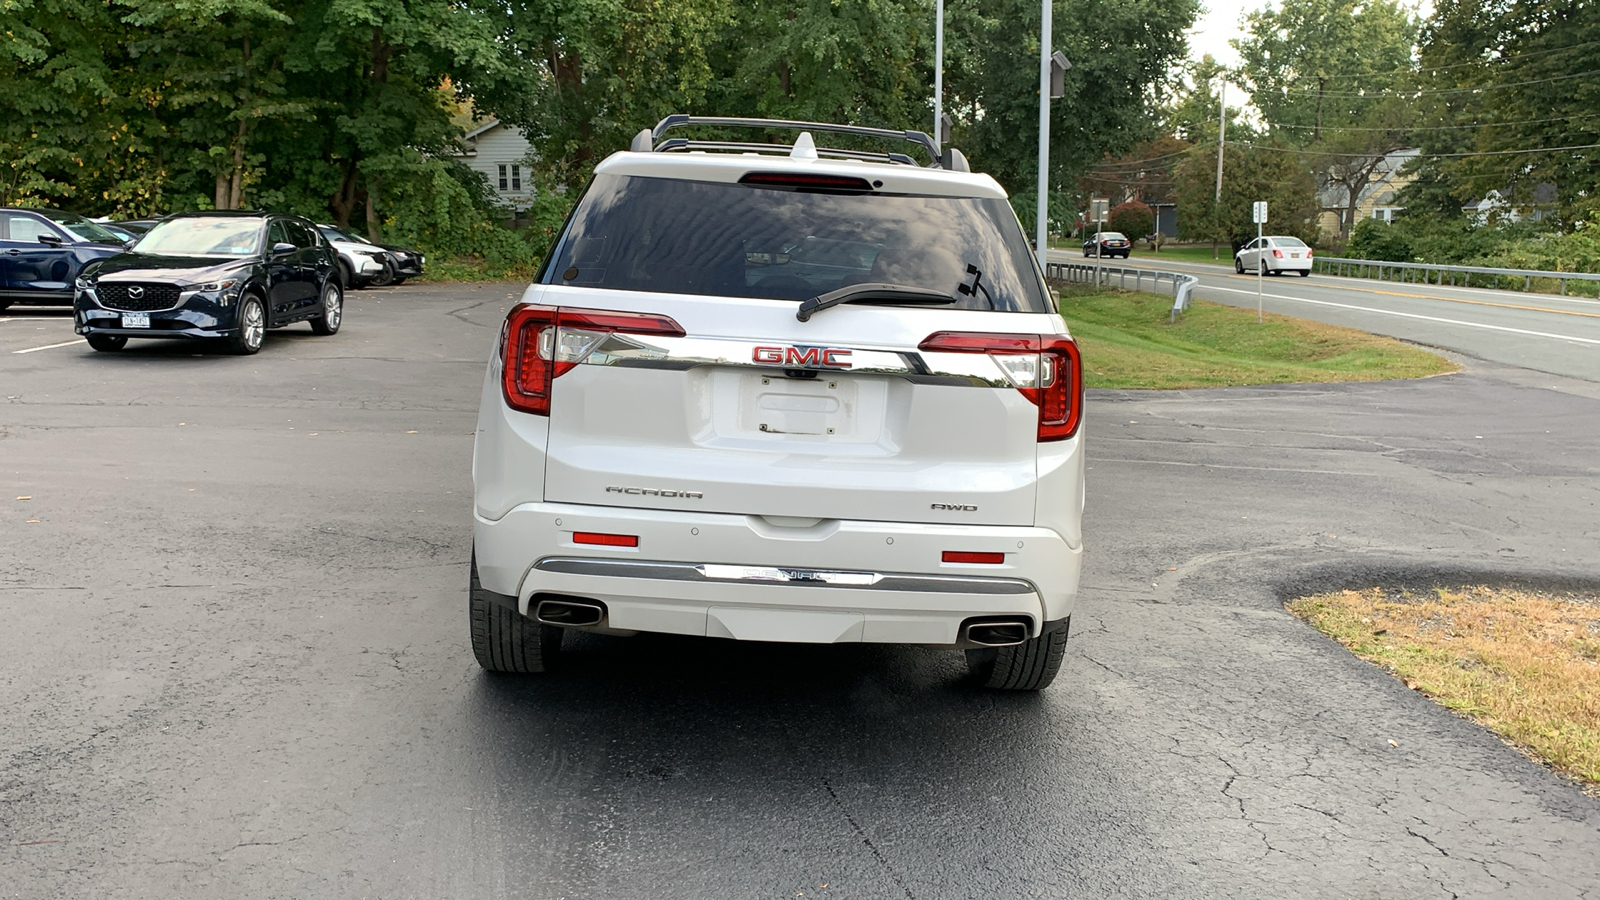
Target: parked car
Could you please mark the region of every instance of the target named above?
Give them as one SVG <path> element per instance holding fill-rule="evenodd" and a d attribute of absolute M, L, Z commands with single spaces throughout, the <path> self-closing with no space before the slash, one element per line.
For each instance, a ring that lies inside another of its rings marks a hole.
<path fill-rule="evenodd" d="M 73 283 L 83 268 L 94 261 L 115 255 L 123 251 L 124 239 L 82 216 L 49 209 L 0 209 L 0 311 L 15 303 L 69 305 L 73 300 Z"/>
<path fill-rule="evenodd" d="M 317 335 L 334 335 L 341 327 L 343 290 L 337 256 L 312 223 L 299 217 L 265 212 L 198 212 L 164 218 L 129 251 L 90 263 L 76 280 L 75 326 L 96 351 L 122 350 L 129 338 L 185 338 L 224 342 L 235 352 L 249 354 L 260 350 L 266 330 L 306 320 Z"/>
<path fill-rule="evenodd" d="M 1128 258 L 1131 252 L 1131 242 L 1124 234 L 1117 232 L 1097 232 L 1083 242 L 1083 256 L 1116 257 Z"/>
<path fill-rule="evenodd" d="M 119 223 L 107 221 L 96 223 L 103 229 L 111 233 L 123 241 L 123 245 L 131 245 L 142 233 L 131 230 L 124 227 Z"/>
<path fill-rule="evenodd" d="M 317 227 L 340 254 L 342 265 L 346 267 L 347 282 L 357 287 L 397 285 L 422 273 L 425 257 L 415 251 L 391 245 L 377 245 L 353 231 L 324 224 Z"/>
<path fill-rule="evenodd" d="M 964 649 L 976 681 L 994 688 L 1036 690 L 1050 683 L 1062 663 L 1080 575 L 1083 474 L 1081 361 L 999 184 L 923 134 L 808 123 L 791 148 L 656 141 L 669 128 L 707 124 L 797 130 L 801 123 L 673 116 L 600 164 L 533 284 L 509 312 L 487 368 L 474 447 L 474 540 L 468 613 L 473 654 L 491 672 L 542 672 L 555 661 L 565 630 L 668 633 L 760 641 L 922 644 Z M 918 142 L 939 167 L 815 146 L 812 131 Z"/>
<path fill-rule="evenodd" d="M 1237 273 L 1258 272 L 1265 275 L 1295 272 L 1304 277 L 1309 276 L 1313 263 L 1313 250 L 1300 239 L 1290 236 L 1265 236 L 1251 241 L 1235 253 L 1234 262 Z"/>

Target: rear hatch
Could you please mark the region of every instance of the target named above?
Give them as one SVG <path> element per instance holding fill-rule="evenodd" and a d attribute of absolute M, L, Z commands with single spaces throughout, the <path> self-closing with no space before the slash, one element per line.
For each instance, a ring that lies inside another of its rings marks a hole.
<path fill-rule="evenodd" d="M 1035 516 L 1038 441 L 1068 436 L 1081 408 L 1075 349 L 1052 311 L 1014 218 L 1002 200 L 834 191 L 607 175 L 601 170 L 554 254 L 546 279 L 508 325 L 508 398 L 522 391 L 549 414 L 545 499 L 570 503 L 764 516 L 778 524 L 835 519 L 1030 526 Z M 863 283 L 936 291 L 952 302 L 887 292 L 797 318 L 801 300 Z"/>

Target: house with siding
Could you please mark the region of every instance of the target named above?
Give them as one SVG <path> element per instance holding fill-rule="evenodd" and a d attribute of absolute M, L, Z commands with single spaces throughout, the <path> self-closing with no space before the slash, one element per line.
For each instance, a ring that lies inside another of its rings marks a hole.
<path fill-rule="evenodd" d="M 1355 222 L 1367 218 L 1391 221 L 1404 207 L 1397 205 L 1396 197 L 1399 191 L 1416 179 L 1413 173 L 1403 171 L 1404 167 L 1420 153 L 1418 149 L 1402 149 L 1387 154 L 1369 174 L 1367 184 L 1358 190 L 1354 219 L 1346 223 L 1345 218 L 1350 214 L 1348 189 L 1343 185 L 1329 184 L 1318 191 L 1320 210 L 1318 224 L 1324 234 L 1334 235 L 1347 234 L 1353 229 Z"/>
<path fill-rule="evenodd" d="M 531 202 L 535 189 L 527 162 L 529 143 L 521 130 L 496 119 L 489 119 L 466 133 L 460 140 L 461 147 L 454 155 L 468 167 L 485 175 L 491 188 L 505 207 L 521 210 L 527 207 Z"/>

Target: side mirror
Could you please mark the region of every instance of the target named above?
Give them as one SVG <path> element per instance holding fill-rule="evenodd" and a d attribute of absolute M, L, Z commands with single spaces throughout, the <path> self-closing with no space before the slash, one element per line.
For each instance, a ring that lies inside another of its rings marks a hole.
<path fill-rule="evenodd" d="M 60 247 L 64 241 L 57 235 L 47 233 L 38 235 L 38 240 L 40 243 L 54 247 Z"/>
<path fill-rule="evenodd" d="M 271 252 L 272 258 L 280 258 L 295 253 L 298 249 L 294 244 L 285 242 L 279 242 L 273 245 Z"/>

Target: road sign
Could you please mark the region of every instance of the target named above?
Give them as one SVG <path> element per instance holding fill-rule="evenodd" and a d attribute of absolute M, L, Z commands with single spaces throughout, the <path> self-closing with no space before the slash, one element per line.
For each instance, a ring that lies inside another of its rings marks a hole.
<path fill-rule="evenodd" d="M 1091 220 L 1099 221 L 1103 221 L 1107 216 L 1109 208 L 1109 199 L 1092 199 L 1090 216 Z"/>
<path fill-rule="evenodd" d="M 1261 224 L 1268 222 L 1268 205 L 1267 201 L 1257 201 L 1253 203 L 1253 214 L 1252 223 Z"/>

